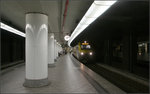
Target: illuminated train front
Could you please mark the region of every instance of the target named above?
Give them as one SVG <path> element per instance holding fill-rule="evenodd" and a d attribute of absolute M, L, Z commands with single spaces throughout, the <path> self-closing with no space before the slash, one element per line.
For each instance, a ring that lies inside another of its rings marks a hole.
<path fill-rule="evenodd" d="M 75 49 L 76 53 L 75 51 L 74 54 L 77 58 L 79 60 L 84 63 L 88 63 L 86 62 L 91 63 L 93 61 L 94 57 L 94 53 L 92 49 L 90 44 L 86 41 L 82 42 L 84 43 L 79 42 L 78 45 L 77 47 L 76 45 L 76 51 Z"/>

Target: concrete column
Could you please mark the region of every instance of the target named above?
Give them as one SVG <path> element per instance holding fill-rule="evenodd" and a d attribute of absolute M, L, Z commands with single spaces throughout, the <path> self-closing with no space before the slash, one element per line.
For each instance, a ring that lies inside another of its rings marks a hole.
<path fill-rule="evenodd" d="M 60 54 L 60 45 L 58 45 L 58 51 Z"/>
<path fill-rule="evenodd" d="M 54 35 L 55 34 L 51 33 L 47 36 L 49 36 L 48 39 L 48 65 L 50 66 L 54 66 L 55 53 L 54 50 Z"/>
<path fill-rule="evenodd" d="M 23 85 L 27 87 L 39 87 L 44 86 L 49 84 L 48 79 L 48 16 L 43 14 L 37 13 L 28 13 L 30 14 L 26 14 L 26 66 L 25 81 Z"/>
<path fill-rule="evenodd" d="M 58 53 L 60 53 L 60 46 L 58 44 Z M 59 57 L 59 54 L 58 55 Z"/>
<path fill-rule="evenodd" d="M 56 42 L 56 56 L 58 59 L 58 44 Z"/>
<path fill-rule="evenodd" d="M 57 54 L 55 53 L 57 53 L 57 49 L 55 48 L 57 48 L 56 43 L 56 39 L 54 42 L 54 54 L 55 58 L 54 56 L 56 62 L 57 58 Z"/>

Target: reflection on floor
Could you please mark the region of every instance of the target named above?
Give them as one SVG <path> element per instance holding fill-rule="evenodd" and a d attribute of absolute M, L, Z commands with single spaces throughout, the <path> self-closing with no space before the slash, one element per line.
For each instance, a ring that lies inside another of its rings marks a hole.
<path fill-rule="evenodd" d="M 1 92 L 2 93 L 97 93 L 97 90 L 93 87 L 79 70 L 73 63 L 73 62 L 70 57 L 68 53 L 67 55 L 63 56 L 62 56 L 57 60 L 56 65 L 57 66 L 48 68 L 50 85 L 48 86 L 37 88 L 27 88 L 23 86 L 23 84 L 25 77 L 25 66 L 18 67 L 2 75 Z"/>

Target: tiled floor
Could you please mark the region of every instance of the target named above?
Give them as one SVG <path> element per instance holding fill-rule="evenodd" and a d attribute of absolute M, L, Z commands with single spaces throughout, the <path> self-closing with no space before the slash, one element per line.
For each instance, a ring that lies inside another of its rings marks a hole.
<path fill-rule="evenodd" d="M 51 82 L 49 86 L 42 87 L 38 88 L 27 88 L 23 86 L 23 84 L 25 77 L 25 66 L 23 66 L 16 68 L 13 70 L 6 73 L 2 75 L 1 81 L 1 93 L 98 93 L 95 88 L 91 85 L 84 75 L 79 71 L 79 68 L 74 65 L 73 62 L 70 57 L 68 53 L 67 55 L 62 56 L 57 60 L 56 65 L 57 66 L 48 68 L 49 76 L 49 81 Z"/>

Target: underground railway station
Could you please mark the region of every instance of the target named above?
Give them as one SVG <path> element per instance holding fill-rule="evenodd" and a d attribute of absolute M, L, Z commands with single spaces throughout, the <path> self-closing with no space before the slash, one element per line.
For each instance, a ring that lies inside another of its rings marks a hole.
<path fill-rule="evenodd" d="M 149 0 L 0 0 L 0 43 L 1 51 L 0 78 L 0 94 L 12 94 L 10 93 L 19 94 L 35 94 L 39 93 L 44 94 L 75 94 L 140 94 L 149 94 L 149 54 L 150 50 L 149 33 Z"/>

